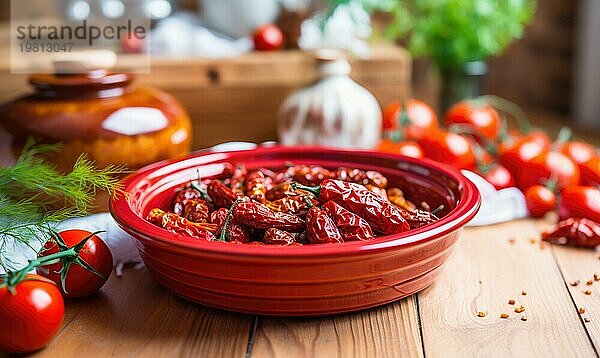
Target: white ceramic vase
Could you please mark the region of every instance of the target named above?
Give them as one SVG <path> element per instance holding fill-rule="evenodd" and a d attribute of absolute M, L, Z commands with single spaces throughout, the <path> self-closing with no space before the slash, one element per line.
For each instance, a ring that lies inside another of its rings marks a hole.
<path fill-rule="evenodd" d="M 349 148 L 369 149 L 375 147 L 381 137 L 381 110 L 374 96 L 367 90 L 352 80 L 348 75 L 350 71 L 350 66 L 347 60 L 337 52 L 322 52 L 317 54 L 316 63 L 319 79 L 315 82 L 293 94 L 285 100 L 280 109 L 278 119 L 278 132 L 280 142 L 285 145 L 316 145 Z"/>

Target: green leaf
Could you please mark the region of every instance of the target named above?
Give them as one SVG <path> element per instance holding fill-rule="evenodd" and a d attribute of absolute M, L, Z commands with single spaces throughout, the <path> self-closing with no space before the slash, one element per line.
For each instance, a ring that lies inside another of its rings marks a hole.
<path fill-rule="evenodd" d="M 63 174 L 52 164 L 43 159 L 43 155 L 58 151 L 61 145 L 35 144 L 34 140 L 28 140 L 23 151 L 14 165 L 0 168 L 0 265 L 6 270 L 13 267 L 5 253 L 17 243 L 29 246 L 33 240 L 43 243 L 56 234 L 53 229 L 57 222 L 70 218 L 87 214 L 92 205 L 96 192 L 101 189 L 112 194 L 120 190 L 119 175 L 129 172 L 122 166 L 109 166 L 103 169 L 97 168 L 93 162 L 82 156 L 76 161 L 71 172 Z"/>
<path fill-rule="evenodd" d="M 430 57 L 440 70 L 456 70 L 468 62 L 478 60 L 485 60 L 492 56 L 500 54 L 511 42 L 522 36 L 524 27 L 531 19 L 535 10 L 535 0 L 388 0 L 383 1 L 367 0 L 355 0 L 370 10 L 386 11 L 395 19 L 385 30 L 385 37 L 392 40 L 407 38 L 409 51 L 416 57 Z M 346 3 L 348 0 L 329 0 L 333 4 Z"/>

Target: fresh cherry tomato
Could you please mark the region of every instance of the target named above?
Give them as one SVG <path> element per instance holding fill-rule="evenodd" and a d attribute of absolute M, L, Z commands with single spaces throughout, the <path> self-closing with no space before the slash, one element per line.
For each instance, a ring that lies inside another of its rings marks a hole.
<path fill-rule="evenodd" d="M 42 269 L 37 270 L 38 274 L 51 280 L 57 284 L 65 296 L 70 298 L 87 296 L 96 292 L 106 283 L 112 271 L 113 265 L 113 258 L 109 248 L 103 240 L 94 234 L 85 244 L 79 253 L 79 257 L 104 277 L 101 277 L 89 270 L 75 263 L 71 264 L 66 278 L 65 285 L 66 293 L 62 286 L 60 272 L 62 266 L 61 262 L 46 266 Z M 87 231 L 74 229 L 60 232 L 59 234 L 69 248 L 72 247 L 80 242 L 92 233 Z M 51 240 L 46 243 L 39 256 L 46 256 L 58 252 L 59 248 L 56 242 Z"/>
<path fill-rule="evenodd" d="M 600 157 L 595 157 L 586 162 L 580 166 L 581 174 L 581 184 L 584 185 L 591 186 L 600 187 Z"/>
<path fill-rule="evenodd" d="M 557 188 L 564 188 L 568 186 L 577 185 L 580 179 L 580 174 L 579 167 L 568 157 L 557 151 L 544 152 L 530 160 L 522 169 L 516 177 L 519 187 L 524 190 L 533 185 L 541 184 L 550 179 L 556 180 Z"/>
<path fill-rule="evenodd" d="M 528 188 L 525 192 L 526 205 L 531 216 L 536 217 L 541 217 L 555 208 L 556 204 L 556 195 L 550 190 L 544 186 L 540 185 L 533 185 Z"/>
<path fill-rule="evenodd" d="M 546 147 L 551 147 L 549 146 L 553 143 L 552 142 L 546 133 L 540 130 L 533 130 L 525 137 L 539 144 Z"/>
<path fill-rule="evenodd" d="M 500 116 L 494 107 L 482 101 L 472 100 L 464 100 L 451 106 L 444 117 L 444 123 L 448 126 L 456 124 L 463 124 L 468 126 L 488 141 L 494 142 L 497 138 L 500 130 L 501 125 Z"/>
<path fill-rule="evenodd" d="M 405 139 L 418 140 L 428 135 L 437 131 L 438 127 L 438 120 L 435 111 L 428 105 L 424 102 L 417 99 L 408 99 L 406 102 L 405 115 L 402 116 L 403 107 L 400 102 L 396 101 L 391 102 L 386 108 L 383 113 L 383 128 L 384 132 L 391 131 L 400 131 L 400 139 Z"/>
<path fill-rule="evenodd" d="M 516 184 L 511 173 L 502 165 L 494 165 L 491 169 L 486 172 L 483 176 L 488 182 L 494 186 L 496 190 L 499 190 L 515 186 Z"/>
<path fill-rule="evenodd" d="M 587 143 L 579 141 L 570 141 L 563 143 L 560 147 L 560 151 L 565 155 L 571 159 L 577 164 L 580 165 L 585 163 L 596 157 L 596 152 L 595 148 L 591 145 Z"/>
<path fill-rule="evenodd" d="M 57 286 L 53 283 L 36 275 L 27 275 L 25 279 L 16 285 L 12 294 L 6 286 L 0 285 L 0 351 L 15 353 L 28 353 L 44 348 L 56 334 L 61 327 L 64 317 L 64 303 L 63 298 Z"/>
<path fill-rule="evenodd" d="M 469 140 L 463 136 L 455 133 L 440 130 L 423 138 L 419 143 L 426 158 L 445 163 L 459 169 L 472 169 L 475 165 L 475 158 L 473 146 Z"/>
<path fill-rule="evenodd" d="M 272 24 L 268 24 L 260 27 L 254 32 L 253 39 L 255 49 L 261 51 L 270 51 L 280 49 L 283 45 L 284 40 L 282 30 L 277 26 Z"/>
<path fill-rule="evenodd" d="M 552 143 L 549 137 L 543 131 L 537 130 L 533 130 L 528 135 L 524 135 L 517 131 L 511 131 L 508 136 L 501 143 L 498 150 L 498 154 L 501 155 L 506 152 L 513 149 L 519 145 L 523 145 L 530 142 L 537 143 L 540 147 L 545 149 L 549 149 Z"/>
<path fill-rule="evenodd" d="M 517 142 L 509 148 L 502 150 L 499 157 L 500 163 L 512 174 L 517 186 L 523 190 L 526 189 L 525 182 L 528 174 L 527 171 L 531 160 L 547 151 L 547 147 L 538 142 L 534 138 L 524 137 L 517 140 Z M 537 182 L 536 182 L 533 184 L 542 184 Z"/>
<path fill-rule="evenodd" d="M 423 152 L 420 146 L 415 142 L 395 142 L 385 139 L 380 141 L 376 149 L 377 151 L 381 152 L 397 154 L 409 157 L 420 159 L 424 157 Z"/>
<path fill-rule="evenodd" d="M 558 209 L 560 220 L 573 217 L 574 218 L 585 218 L 600 224 L 600 189 L 588 186 L 571 186 L 562 190 L 561 194 L 561 198 Z"/>

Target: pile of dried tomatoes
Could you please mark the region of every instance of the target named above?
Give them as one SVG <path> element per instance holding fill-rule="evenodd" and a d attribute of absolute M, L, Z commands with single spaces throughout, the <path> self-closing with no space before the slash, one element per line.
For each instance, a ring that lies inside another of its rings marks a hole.
<path fill-rule="evenodd" d="M 379 235 L 390 235 L 419 227 L 437 221 L 436 211 L 423 201 L 418 206 L 405 198 L 402 189 L 393 187 L 388 188 L 388 179 L 380 172 L 345 168 L 330 170 L 316 165 L 291 165 L 279 171 L 275 171 L 265 168 L 249 171 L 245 167 L 232 165 L 233 170 L 220 179 L 192 182 L 178 189 L 169 212 L 156 207 L 147 214 L 148 221 L 169 231 L 194 238 L 244 244 L 297 246 L 308 244 L 338 243 L 361 240 L 369 240 Z"/>

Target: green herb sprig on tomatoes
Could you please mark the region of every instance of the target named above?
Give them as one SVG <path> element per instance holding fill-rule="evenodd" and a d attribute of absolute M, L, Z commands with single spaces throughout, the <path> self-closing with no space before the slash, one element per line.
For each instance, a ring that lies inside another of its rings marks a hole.
<path fill-rule="evenodd" d="M 124 166 L 110 166 L 100 169 L 95 167 L 94 163 L 82 155 L 75 163 L 71 172 L 63 173 L 43 158 L 56 152 L 60 146 L 55 144 L 38 144 L 29 139 L 17 161 L 12 166 L 0 167 L 0 266 L 5 272 L 18 269 L 19 263 L 11 259 L 8 250 L 13 250 L 15 246 L 26 247 L 39 247 L 47 238 L 52 237 L 55 225 L 62 220 L 87 214 L 92 205 L 96 191 L 106 191 L 112 194 L 120 189 L 118 176 L 128 172 Z"/>

